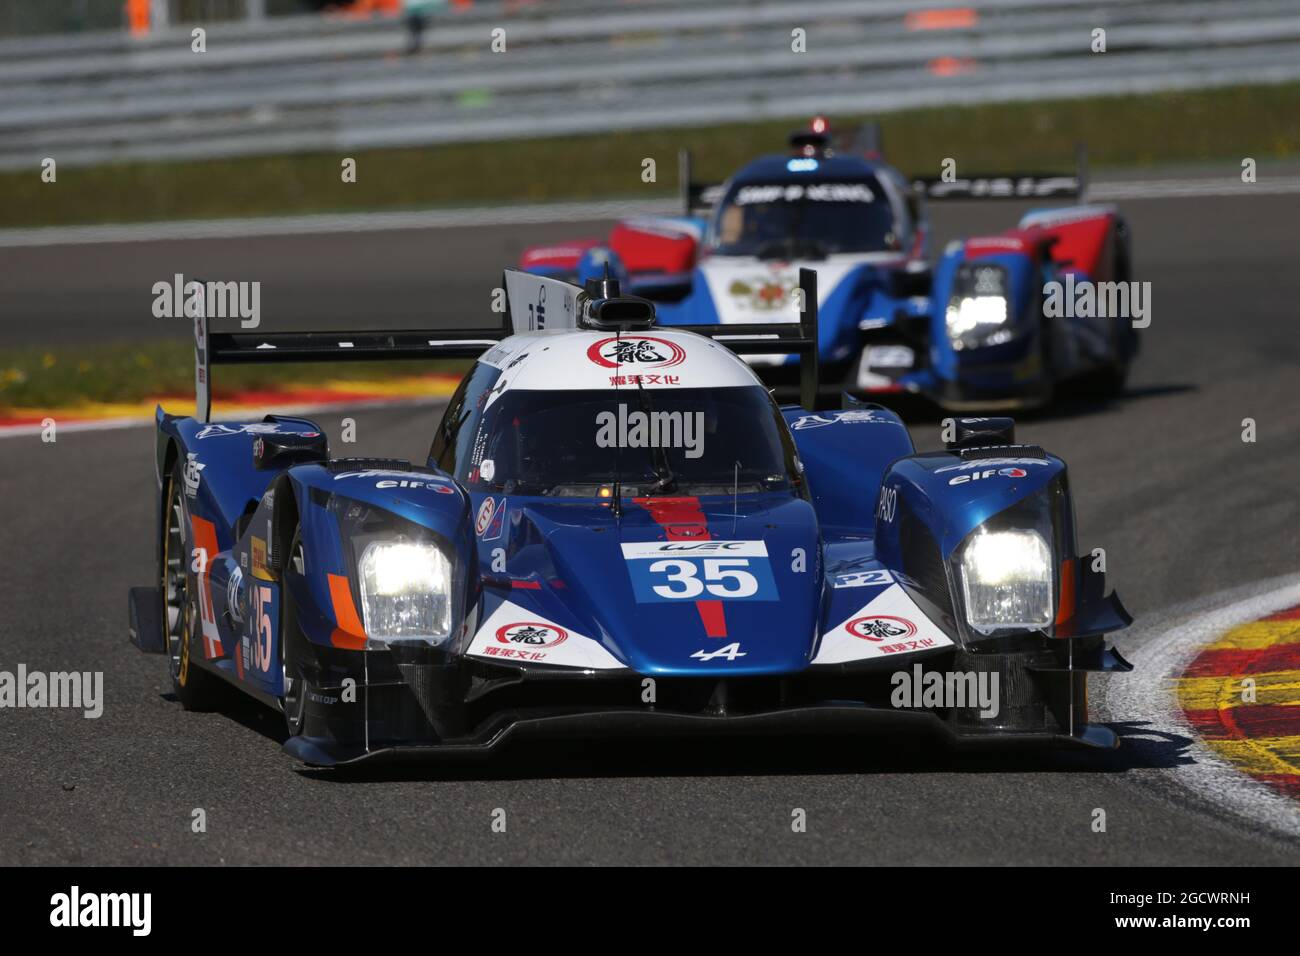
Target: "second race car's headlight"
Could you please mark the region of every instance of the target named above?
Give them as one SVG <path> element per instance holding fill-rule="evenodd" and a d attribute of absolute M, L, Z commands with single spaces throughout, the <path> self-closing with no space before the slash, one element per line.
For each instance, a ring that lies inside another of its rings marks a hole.
<path fill-rule="evenodd" d="M 358 572 L 365 631 L 371 639 L 388 642 L 395 640 L 424 640 L 436 643 L 446 639 L 451 633 L 452 604 L 451 563 L 441 549 L 433 544 L 398 541 L 374 541 L 366 547 L 359 562 Z"/>
<path fill-rule="evenodd" d="M 1000 344 L 1011 340 L 1013 333 L 1010 327 L 1011 318 L 1008 306 L 1006 274 L 1002 267 L 993 265 L 962 265 L 954 277 L 953 288 L 945 312 L 945 322 L 948 336 L 955 350 Z"/>
<path fill-rule="evenodd" d="M 1005 630 L 1041 630 L 1051 626 L 1054 616 L 1054 583 L 1051 550 L 1041 534 L 1034 530 L 981 530 L 974 533 L 963 547 L 957 566 L 963 594 L 967 624 L 974 630 L 986 635 Z"/>

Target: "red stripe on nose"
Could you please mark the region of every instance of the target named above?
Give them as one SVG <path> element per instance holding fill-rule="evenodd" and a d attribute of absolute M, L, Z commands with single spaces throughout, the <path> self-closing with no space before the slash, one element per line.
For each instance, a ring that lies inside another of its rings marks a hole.
<path fill-rule="evenodd" d="M 690 540 L 711 540 L 711 535 L 697 497 L 644 497 L 634 499 L 635 503 L 649 511 L 657 524 L 663 529 L 666 539 L 671 541 Z M 723 602 L 719 600 L 699 600 L 695 603 L 707 636 L 713 638 L 727 637 L 727 627 Z"/>
<path fill-rule="evenodd" d="M 728 636 L 723 603 L 719 600 L 699 600 L 695 603 L 706 632 L 707 636 L 713 638 L 723 638 Z"/>

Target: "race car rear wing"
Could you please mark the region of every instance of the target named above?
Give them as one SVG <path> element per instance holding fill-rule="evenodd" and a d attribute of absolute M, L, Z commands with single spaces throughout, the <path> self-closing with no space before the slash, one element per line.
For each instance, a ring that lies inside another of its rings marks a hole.
<path fill-rule="evenodd" d="M 195 373 L 196 419 L 207 423 L 211 414 L 212 365 L 221 364 L 277 364 L 295 362 L 373 361 L 476 357 L 513 332 L 508 311 L 499 326 L 471 329 L 408 330 L 347 332 L 213 332 L 205 316 L 199 314 L 194 321 L 196 368 Z"/>
<path fill-rule="evenodd" d="M 981 199 L 1032 200 L 1066 198 L 1085 203 L 1088 183 L 1087 152 L 1085 143 L 1076 145 L 1076 167 L 1074 172 L 1047 172 L 988 174 L 968 178 L 912 177 L 912 185 L 929 200 L 960 199 Z"/>
<path fill-rule="evenodd" d="M 512 334 L 589 325 L 602 328 L 654 322 L 654 306 L 649 300 L 618 295 L 617 283 L 610 279 L 590 289 L 509 268 L 503 274 L 505 301 L 500 325 L 485 328 L 340 332 L 213 332 L 201 306 L 194 320 L 196 419 L 208 423 L 211 415 L 212 366 L 220 364 L 277 364 L 301 362 L 377 361 L 444 358 L 475 358 Z M 800 354 L 801 399 L 811 411 L 818 395 L 818 302 L 815 270 L 800 269 L 799 294 L 802 306 L 800 322 L 737 326 L 732 325 L 672 326 L 717 340 L 738 354 Z"/>

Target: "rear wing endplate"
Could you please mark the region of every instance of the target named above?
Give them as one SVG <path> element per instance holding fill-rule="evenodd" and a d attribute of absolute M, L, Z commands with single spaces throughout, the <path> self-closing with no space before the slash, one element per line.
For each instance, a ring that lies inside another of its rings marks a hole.
<path fill-rule="evenodd" d="M 194 317 L 196 420 L 210 421 L 212 396 L 212 366 L 222 364 L 277 364 L 299 362 L 373 361 L 476 357 L 512 333 L 508 311 L 498 327 L 466 329 L 408 330 L 350 332 L 212 332 L 205 314 Z"/>
<path fill-rule="evenodd" d="M 706 213 L 714 207 L 722 197 L 724 183 L 711 183 L 697 182 L 692 179 L 692 156 L 690 150 L 682 148 L 678 154 L 678 174 L 679 192 L 684 215 L 689 217 L 702 213 Z"/>

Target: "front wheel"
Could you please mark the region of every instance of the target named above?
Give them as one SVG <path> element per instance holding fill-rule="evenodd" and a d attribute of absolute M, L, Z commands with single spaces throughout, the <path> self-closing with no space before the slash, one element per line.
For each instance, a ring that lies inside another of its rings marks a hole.
<path fill-rule="evenodd" d="M 161 586 L 164 602 L 164 619 L 167 635 L 167 658 L 173 693 L 186 710 L 197 711 L 211 710 L 217 706 L 222 688 L 218 678 L 202 669 L 191 660 L 193 637 L 199 621 L 200 578 L 193 570 L 191 539 L 184 501 L 182 476 L 178 465 L 170 474 L 166 490 L 167 509 L 164 524 L 161 575 Z"/>
<path fill-rule="evenodd" d="M 288 585 L 288 576 L 306 577 L 305 554 L 299 529 L 295 529 L 288 553 L 289 557 L 285 570 L 281 592 L 282 614 L 281 619 L 280 661 L 282 670 L 283 688 L 281 707 L 285 716 L 287 731 L 292 737 L 302 733 L 304 723 L 308 689 L 307 682 L 300 664 L 300 649 L 303 638 L 298 625 L 296 610 Z"/>

